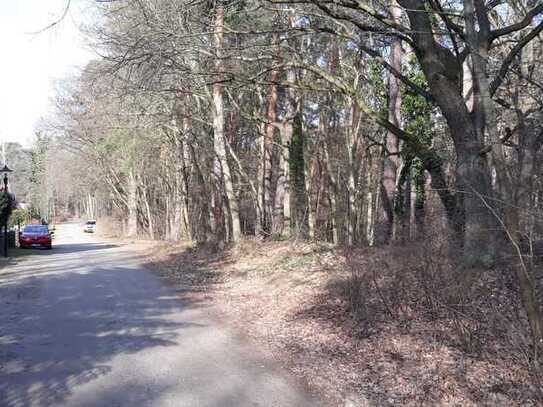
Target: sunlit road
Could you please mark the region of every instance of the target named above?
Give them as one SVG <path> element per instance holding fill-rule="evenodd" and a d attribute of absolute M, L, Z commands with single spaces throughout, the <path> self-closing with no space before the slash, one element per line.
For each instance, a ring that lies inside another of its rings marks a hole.
<path fill-rule="evenodd" d="M 127 246 L 98 241 L 96 237 L 83 235 L 80 225 L 68 224 L 58 228 L 53 251 L 31 251 L 19 261 L 0 270 L 0 407 L 59 406 L 158 406 L 173 406 L 318 406 L 290 378 L 254 349 L 206 317 L 205 305 L 177 297 L 175 292 L 143 267 L 145 260 Z"/>

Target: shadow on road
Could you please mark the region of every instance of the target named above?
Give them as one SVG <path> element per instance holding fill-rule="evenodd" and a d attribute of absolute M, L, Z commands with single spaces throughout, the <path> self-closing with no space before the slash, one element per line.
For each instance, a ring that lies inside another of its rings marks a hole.
<path fill-rule="evenodd" d="M 164 295 L 163 291 L 156 287 L 140 284 L 142 270 L 121 266 L 104 268 L 91 266 L 84 268 L 76 262 L 86 252 L 96 252 L 96 256 L 104 256 L 108 250 L 118 246 L 107 244 L 72 244 L 58 246 L 51 251 L 28 250 L 40 256 L 52 256 L 59 253 L 72 254 L 76 256 L 57 256 L 55 265 L 46 265 L 53 271 L 47 272 L 46 268 L 39 268 L 39 259 L 32 260 L 30 270 L 20 266 L 12 274 L 21 274 L 18 279 L 0 273 L 0 406 L 11 407 L 36 405 L 43 406 L 55 406 L 66 400 L 76 385 L 86 383 L 108 373 L 110 369 L 109 362 L 112 358 L 141 351 L 153 347 L 167 347 L 175 345 L 178 329 L 198 329 L 205 325 L 172 320 L 166 317 L 184 305 L 193 307 L 199 305 L 186 299 L 183 305 L 177 297 Z M 115 256 L 115 265 L 124 265 L 122 256 Z"/>
<path fill-rule="evenodd" d="M 19 249 L 11 249 L 16 250 L 19 256 L 24 256 L 25 254 L 32 255 L 53 255 L 57 253 L 72 253 L 85 252 L 97 250 L 102 250 L 113 249 L 121 246 L 117 244 L 105 243 L 63 243 L 57 244 L 53 243 L 53 249 L 49 250 L 39 248 Z"/>
<path fill-rule="evenodd" d="M 117 244 L 105 243 L 63 243 L 57 244 L 53 243 L 53 249 L 49 250 L 42 248 L 10 248 L 8 251 L 9 258 L 0 257 L 0 277 L 5 274 L 1 271 L 9 266 L 15 266 L 31 256 L 50 256 L 61 253 L 61 254 L 87 252 L 101 250 L 114 249 L 121 246 Z"/>
<path fill-rule="evenodd" d="M 87 256 L 89 252 L 102 251 L 110 249 L 115 249 L 121 247 L 121 245 L 105 243 L 68 243 L 54 245 L 53 249 L 49 250 L 41 248 L 13 248 L 9 249 L 9 258 L 0 257 L 0 287 L 3 283 L 2 279 L 15 275 L 19 278 L 29 275 L 33 276 L 37 274 L 36 269 L 39 268 L 39 274 L 43 274 L 48 269 L 43 266 L 43 262 L 48 261 L 42 257 L 53 257 L 59 254 L 79 254 Z M 27 262 L 28 266 L 23 272 L 15 267 L 23 262 Z M 29 264 L 27 260 L 36 260 L 33 264 Z M 62 271 L 66 271 L 67 267 L 64 267 Z M 50 269 L 58 269 L 58 267 L 53 267 Z M 77 259 L 79 263 L 79 258 L 75 258 Z M 132 255 L 130 258 L 134 258 Z"/>

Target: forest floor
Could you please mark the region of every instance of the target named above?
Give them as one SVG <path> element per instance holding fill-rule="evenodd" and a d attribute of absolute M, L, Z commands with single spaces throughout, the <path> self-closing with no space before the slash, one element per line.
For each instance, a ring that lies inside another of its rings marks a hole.
<path fill-rule="evenodd" d="M 353 284 L 346 254 L 326 245 L 247 241 L 220 254 L 203 248 L 165 244 L 153 249 L 151 267 L 172 283 L 197 296 L 205 296 L 217 305 L 218 312 L 238 329 L 264 346 L 293 373 L 305 380 L 310 389 L 319 393 L 332 405 L 375 406 L 535 406 L 541 403 L 538 385 L 523 359 L 522 344 L 501 326 L 493 326 L 504 334 L 487 335 L 482 322 L 475 325 L 453 318 L 429 318 L 417 314 L 418 310 L 408 304 L 387 304 L 389 311 L 382 319 L 378 308 L 364 310 L 373 314 L 360 317 L 360 312 L 355 313 L 349 297 L 356 288 Z M 356 291 L 361 295 L 379 295 L 383 302 L 392 301 L 380 275 L 376 286 L 367 293 Z M 379 249 L 365 253 L 365 258 L 379 257 Z M 381 269 L 381 274 L 393 272 L 388 267 Z M 496 292 L 490 296 L 504 297 L 505 293 Z M 499 325 L 504 321 L 491 320 L 490 324 Z M 500 299 L 502 306 L 513 308 L 515 304 L 505 304 Z M 402 308 L 400 317 L 393 309 Z M 404 293 L 391 294 L 403 299 Z M 501 310 L 506 315 L 512 310 Z"/>
<path fill-rule="evenodd" d="M 514 289 L 490 273 L 483 275 L 480 286 L 466 277 L 469 288 L 459 288 L 474 294 L 463 299 L 471 302 L 449 317 L 441 311 L 448 308 L 439 301 L 445 295 L 439 285 L 453 286 L 451 281 L 437 281 L 426 276 L 427 283 L 436 287 L 430 305 L 420 293 L 407 288 L 418 284 L 406 280 L 410 266 L 409 255 L 414 253 L 413 248 L 391 254 L 406 259 L 393 265 L 376 260 L 390 254 L 389 249 L 373 249 L 351 254 L 320 244 L 245 241 L 221 253 L 204 248 L 194 248 L 189 245 L 160 243 L 149 252 L 149 267 L 187 294 L 206 299 L 216 305 L 218 316 L 269 351 L 278 361 L 333 406 L 542 406 L 541 382 L 529 367 L 526 339 L 517 333 L 525 325 L 517 303 L 507 300 Z M 470 312 L 501 306 L 495 314 Z M 430 316 L 420 310 L 434 306 Z M 352 299 L 358 296 L 367 296 L 359 304 Z M 497 300 L 485 305 L 488 297 Z"/>

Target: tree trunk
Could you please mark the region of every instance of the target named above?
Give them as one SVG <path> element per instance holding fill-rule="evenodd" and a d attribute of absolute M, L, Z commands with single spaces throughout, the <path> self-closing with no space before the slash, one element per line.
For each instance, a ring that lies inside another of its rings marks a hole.
<path fill-rule="evenodd" d="M 137 235 L 137 187 L 136 178 L 132 169 L 128 173 L 127 201 L 128 205 L 127 230 L 127 237 L 133 237 Z"/>
<path fill-rule="evenodd" d="M 178 236 L 178 240 L 182 238 L 184 233 L 185 238 L 193 239 L 193 232 L 189 214 L 190 214 L 190 180 L 192 171 L 193 163 L 188 146 L 188 137 L 190 130 L 190 122 L 188 117 L 183 117 L 183 138 L 179 142 L 178 154 L 180 154 L 181 162 L 181 173 L 179 174 L 181 177 L 181 189 L 179 192 L 182 196 L 180 197 L 181 207 L 180 215 L 176 213 L 180 218 L 180 232 Z M 184 229 L 181 228 L 181 224 L 184 225 Z"/>
<path fill-rule="evenodd" d="M 412 198 L 412 182 L 411 171 L 409 168 L 409 172 L 406 176 L 406 179 L 404 187 L 403 208 L 402 216 L 399 222 L 399 226 L 401 229 L 400 235 L 400 239 L 405 242 L 410 240 L 411 232 L 411 225 L 410 218 L 412 203 L 411 196 Z"/>
<path fill-rule="evenodd" d="M 181 223 L 182 201 L 183 195 L 181 184 L 183 181 L 183 165 L 181 161 L 180 144 L 179 136 L 176 133 L 175 137 L 174 154 L 174 172 L 173 201 L 173 207 L 170 222 L 170 239 L 174 241 L 180 241 L 182 232 L 181 229 Z"/>
<path fill-rule="evenodd" d="M 231 173 L 226 153 L 224 126 L 223 85 L 221 81 L 222 74 L 224 70 L 222 56 L 224 29 L 224 7 L 221 2 L 217 2 L 216 5 L 214 26 L 215 32 L 214 36 L 216 57 L 215 62 L 216 71 L 219 76 L 215 81 L 212 88 L 213 98 L 213 110 L 214 148 L 215 156 L 213 168 L 217 192 L 215 198 L 215 211 L 218 216 L 221 211 L 223 188 L 225 192 L 227 201 L 226 204 L 229 209 L 230 220 L 232 227 L 231 240 L 235 242 L 239 240 L 241 236 L 241 226 L 239 216 L 239 208 L 233 185 Z M 217 222 L 224 222 L 224 219 L 216 219 Z"/>
<path fill-rule="evenodd" d="M 415 229 L 414 238 L 418 240 L 423 238 L 425 233 L 425 213 L 426 191 L 427 178 L 423 171 L 415 180 L 415 196 L 414 207 L 413 212 Z"/>
<path fill-rule="evenodd" d="M 187 148 L 190 159 L 194 166 L 194 170 L 197 181 L 195 182 L 197 191 L 193 196 L 197 197 L 198 202 L 196 206 L 195 223 L 197 227 L 196 239 L 198 243 L 209 242 L 217 238 L 212 232 L 211 220 L 216 221 L 215 217 L 214 204 L 215 195 L 214 188 L 207 185 L 202 168 L 201 168 L 195 151 L 193 145 L 189 144 L 188 143 Z M 211 202 L 209 202 L 209 197 L 211 197 Z M 215 222 L 215 227 L 218 225 Z M 194 238 L 194 235 L 190 236 Z"/>
<path fill-rule="evenodd" d="M 95 212 L 93 202 L 93 198 L 91 194 L 87 194 L 87 203 L 88 201 L 87 208 L 87 215 L 89 219 L 95 219 Z"/>
<path fill-rule="evenodd" d="M 285 229 L 285 198 L 287 187 L 287 179 L 288 173 L 284 173 L 288 163 L 288 158 L 285 157 L 285 151 L 289 148 L 284 145 L 285 136 L 285 132 L 282 128 L 280 132 L 281 138 L 281 149 L 278 156 L 278 172 L 276 188 L 273 208 L 272 225 L 272 235 L 278 238 L 282 237 Z"/>
<path fill-rule="evenodd" d="M 283 203 L 275 200 L 275 192 L 273 188 L 273 184 L 275 172 L 274 148 L 275 140 L 275 133 L 276 129 L 274 125 L 277 121 L 277 82 L 279 78 L 279 71 L 276 69 L 272 69 L 270 77 L 270 85 L 267 99 L 268 103 L 266 114 L 266 132 L 264 138 L 264 209 L 265 228 L 267 232 L 272 234 L 276 233 L 276 229 L 282 227 L 278 224 L 282 222 L 282 210 Z M 274 203 L 278 203 L 279 207 L 275 207 Z"/>
<path fill-rule="evenodd" d="M 347 244 L 352 245 L 359 239 L 357 227 L 359 215 L 358 203 L 356 198 L 359 188 L 358 184 L 360 167 L 358 145 L 358 137 L 360 122 L 360 117 L 356 103 L 351 103 L 350 112 L 350 128 L 347 133 L 345 146 L 348 166 L 347 171 L 348 180 L 347 189 L 347 224 L 346 233 L 347 231 Z"/>
<path fill-rule="evenodd" d="M 266 232 L 265 227 L 266 222 L 264 205 L 265 201 L 264 194 L 264 182 L 265 160 L 265 146 L 266 140 L 265 133 L 266 127 L 263 122 L 259 127 L 260 138 L 259 147 L 259 164 L 257 171 L 257 202 L 255 204 L 256 215 L 255 228 L 255 236 L 264 236 Z"/>
<path fill-rule="evenodd" d="M 366 181 L 368 193 L 367 194 L 367 210 L 365 214 L 366 216 L 366 240 L 369 246 L 375 246 L 375 232 L 376 214 L 378 207 L 380 191 L 382 183 L 380 177 L 379 165 L 374 164 L 370 156 L 368 156 L 369 161 L 367 165 L 367 181 Z"/>
<path fill-rule="evenodd" d="M 385 219 L 386 224 L 384 236 L 385 244 L 395 237 L 395 219 L 394 212 L 396 196 L 398 172 L 400 164 L 399 147 L 399 141 L 396 135 L 389 131 L 386 136 L 386 150 L 383 165 L 383 191 L 382 196 Z M 390 73 L 388 87 L 388 120 L 397 127 L 401 129 L 401 106 L 402 100 L 400 88 L 400 80 Z M 393 37 L 391 45 L 390 66 L 398 72 L 401 72 L 402 56 L 403 55 L 401 41 L 398 37 Z M 401 8 L 394 4 L 391 8 L 392 19 L 399 24 L 401 16 Z"/>
<path fill-rule="evenodd" d="M 528 219 L 527 223 L 534 222 L 533 218 L 536 212 L 534 205 L 534 179 L 537 173 L 537 154 L 542 145 L 538 142 L 537 125 L 530 115 L 530 111 L 537 111 L 537 106 L 530 94 L 525 92 L 521 82 L 517 87 L 518 107 L 516 111 L 519 138 L 518 147 L 518 172 L 519 176 L 513 187 L 514 201 L 511 206 L 513 213 L 506 217 L 508 227 L 513 231 L 513 235 L 519 245 L 522 238 L 532 239 L 532 229 L 529 224 L 524 227 L 521 223 L 519 210 L 522 210 Z M 540 357 L 539 352 L 543 351 L 543 325 L 541 309 L 541 305 L 537 297 L 537 281 L 534 277 L 534 266 L 533 261 L 524 260 L 519 256 L 519 261 L 516 265 L 516 273 L 518 277 L 523 302 L 531 328 L 534 351 L 536 360 Z M 522 55 L 522 67 L 523 73 L 527 78 L 530 67 L 534 64 L 534 53 L 530 44 Z"/>
<path fill-rule="evenodd" d="M 475 261 L 481 257 L 481 253 L 494 252 L 488 241 L 488 234 L 492 228 L 492 217 L 481 198 L 489 198 L 492 191 L 490 172 L 486 159 L 480 155 L 483 145 L 473 120 L 478 115 L 471 115 L 464 99 L 461 80 L 463 68 L 457 57 L 448 49 L 438 43 L 432 33 L 433 23 L 425 8 L 425 2 L 414 0 L 398 0 L 401 6 L 405 8 L 411 25 L 414 50 L 428 83 L 429 90 L 447 121 L 457 156 L 455 197 L 451 194 L 446 182 L 439 181 L 444 186 L 449 197 L 440 194 L 448 215 L 448 220 L 463 248 L 467 261 Z M 431 172 L 433 188 L 437 177 L 431 171 L 433 167 L 426 164 L 425 168 Z M 433 168 L 438 168 L 437 162 Z"/>
<path fill-rule="evenodd" d="M 309 229 L 308 218 L 308 212 L 309 210 L 306 190 L 305 171 L 305 163 L 304 152 L 305 138 L 302 129 L 302 122 L 301 115 L 297 114 L 294 120 L 293 134 L 290 146 L 289 158 L 290 160 L 291 188 L 292 186 L 291 195 L 292 221 L 293 229 L 296 233 L 298 237 L 307 238 Z"/>
<path fill-rule="evenodd" d="M 291 204 L 290 159 L 290 147 L 293 131 L 293 119 L 296 114 L 295 102 L 292 95 L 287 95 L 285 118 L 280 127 L 281 145 L 281 149 L 279 155 L 279 169 L 275 194 L 274 217 L 272 224 L 272 230 L 274 235 L 278 236 L 289 237 L 291 234 Z M 286 94 L 293 93 L 293 89 L 289 89 Z"/>
<path fill-rule="evenodd" d="M 346 214 L 339 210 L 340 193 L 339 192 L 340 188 L 338 184 L 336 175 L 332 164 L 333 160 L 331 159 L 330 148 L 333 141 L 336 129 L 331 129 L 326 124 L 328 119 L 324 113 L 321 113 L 321 116 L 319 120 L 319 131 L 325 138 L 322 149 L 324 154 L 324 168 L 328 185 L 327 194 L 331 215 L 329 218 L 330 226 L 331 230 L 332 242 L 337 245 L 342 243 L 342 230 L 343 221 Z"/>
<path fill-rule="evenodd" d="M 151 209 L 151 207 L 149 203 L 149 199 L 147 187 L 143 183 L 142 187 L 143 197 L 146 211 L 146 215 L 148 223 L 148 233 L 151 240 L 155 239 L 154 227 Z"/>

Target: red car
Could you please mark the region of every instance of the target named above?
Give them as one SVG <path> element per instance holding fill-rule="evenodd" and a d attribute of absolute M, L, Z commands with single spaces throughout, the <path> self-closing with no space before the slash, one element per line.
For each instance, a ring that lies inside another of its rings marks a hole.
<path fill-rule="evenodd" d="M 40 225 L 26 225 L 23 229 L 19 236 L 19 247 L 24 248 L 43 247 L 47 249 L 52 249 L 52 238 L 48 228 L 48 226 Z"/>

